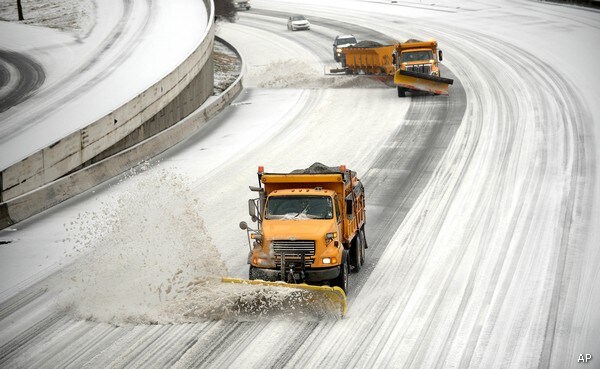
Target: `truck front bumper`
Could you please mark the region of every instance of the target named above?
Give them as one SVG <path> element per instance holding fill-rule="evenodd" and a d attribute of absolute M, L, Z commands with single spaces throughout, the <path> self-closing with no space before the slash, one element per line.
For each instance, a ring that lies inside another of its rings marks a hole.
<path fill-rule="evenodd" d="M 313 269 L 306 269 L 304 272 L 304 282 L 314 282 L 330 280 L 339 276 L 340 272 L 340 266 L 334 266 L 336 267 Z M 254 267 L 252 269 L 252 279 L 261 279 L 267 281 L 277 281 L 282 280 L 281 275 L 281 269 L 270 269 Z M 294 271 L 296 279 L 300 278 L 300 271 Z"/>

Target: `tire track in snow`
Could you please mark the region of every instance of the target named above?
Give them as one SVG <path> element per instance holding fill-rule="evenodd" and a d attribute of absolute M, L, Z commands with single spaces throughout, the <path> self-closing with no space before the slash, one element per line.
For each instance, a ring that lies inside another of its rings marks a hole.
<path fill-rule="evenodd" d="M 576 187 L 577 183 L 577 179 L 581 177 L 582 173 L 581 165 L 585 157 L 583 150 L 583 144 L 576 155 L 575 163 L 571 175 L 570 189 L 566 196 L 568 204 L 564 208 L 565 219 L 568 223 L 573 215 L 572 206 L 579 191 Z M 507 44 L 505 44 L 493 49 L 494 53 L 503 54 L 500 60 L 508 60 L 512 62 L 518 62 L 514 70 L 534 70 L 533 66 L 540 62 L 532 55 L 525 54 L 525 57 L 520 60 L 513 60 L 516 54 L 518 59 L 523 53 L 523 50 L 519 50 Z M 572 91 L 564 81 L 562 81 L 559 75 L 546 65 L 542 70 L 549 71 L 553 76 L 546 79 L 544 75 L 538 76 L 545 84 L 539 83 L 548 87 L 540 89 L 543 91 L 551 90 L 555 93 L 550 96 L 559 96 L 558 101 L 563 93 L 567 90 L 566 96 L 575 96 L 568 93 Z M 582 135 L 577 133 L 577 124 L 581 124 L 582 118 L 572 118 L 580 111 L 584 110 L 577 100 L 568 98 L 566 103 L 559 101 L 556 105 L 560 106 L 559 110 L 571 114 L 571 118 L 567 116 L 564 120 L 566 125 L 573 125 L 574 136 L 581 140 Z M 531 164 L 531 170 L 536 172 L 535 177 L 529 172 L 529 179 L 525 181 L 526 185 L 532 177 L 536 179 L 534 185 L 532 201 L 536 202 L 540 195 L 540 189 L 545 178 L 544 173 L 548 165 L 547 158 L 547 154 L 544 150 L 541 154 L 539 169 L 535 170 L 534 163 Z M 555 317 L 553 317 L 558 309 L 559 294 L 556 290 L 560 288 L 562 277 L 562 272 L 558 271 L 556 278 L 549 322 L 549 326 L 554 324 Z M 509 240 L 511 236 L 510 231 L 507 235 L 508 239 L 502 243 L 502 256 L 499 258 L 492 274 L 495 281 L 489 285 L 496 285 L 501 269 L 506 267 L 504 263 Z M 462 320 L 462 316 L 466 303 L 465 296 L 468 300 L 471 288 L 474 280 L 469 279 L 469 286 L 466 290 L 467 294 L 464 296 L 454 321 L 450 336 L 454 339 L 456 334 L 457 328 L 456 324 Z M 560 242 L 561 246 L 560 255 L 558 259 L 558 267 L 560 270 L 560 265 L 564 265 L 564 255 L 568 242 L 565 238 L 569 234 L 570 226 L 564 226 L 563 240 Z M 487 304 L 491 303 L 492 296 L 500 292 L 501 295 L 495 297 L 502 300 L 502 295 L 505 295 L 509 286 L 505 285 L 500 287 L 500 291 L 490 290 L 486 298 Z M 463 356 L 463 360 L 461 367 L 466 367 L 472 353 L 475 348 L 473 345 Z M 507 179 L 497 178 L 487 187 L 501 189 L 505 186 L 501 184 Z M 529 229 L 535 209 L 527 209 L 530 215 L 524 215 L 528 223 L 519 225 Z M 514 139 L 514 134 L 503 137 L 504 145 L 514 145 L 518 144 Z M 506 172 L 506 168 L 509 158 L 505 153 L 499 156 L 504 158 L 501 167 L 500 173 Z M 513 262 L 508 265 L 513 272 L 508 272 L 508 275 L 513 274 L 519 260 L 519 253 Z M 443 351 L 445 354 L 438 358 L 438 363 L 443 363 L 448 350 L 448 340 Z M 482 34 L 477 39 L 471 38 L 473 49 L 476 49 L 477 42 L 481 44 Z M 471 334 L 470 345 L 479 339 L 479 333 Z M 546 334 L 546 345 L 553 341 L 553 334 Z M 516 220 L 519 216 L 512 217 L 512 224 L 510 228 L 514 230 L 516 226 Z M 485 310 L 481 310 L 479 316 L 478 321 L 484 318 L 486 314 Z M 534 96 L 533 101 L 543 101 L 544 96 Z M 430 338 L 435 334 L 431 332 L 428 338 L 424 338 L 422 341 L 431 342 Z M 566 137 L 565 145 L 568 147 L 571 144 L 570 137 Z M 460 38 L 463 42 L 470 37 L 461 34 Z M 420 359 L 422 360 L 424 355 L 431 355 L 431 352 L 426 353 L 423 352 Z M 519 146 L 512 149 L 518 153 L 521 149 Z M 540 118 L 542 121 L 552 118 L 549 116 Z M 540 367 L 546 367 L 547 363 L 542 362 Z M 479 268 L 479 263 L 475 263 L 474 267 Z M 517 109 L 512 109 L 516 112 L 520 111 L 517 105 Z M 476 269 L 472 269 L 471 273 L 476 273 Z M 514 99 L 514 97 L 508 94 L 506 96 Z M 491 215 L 488 215 L 488 225 Z M 483 70 L 485 70 L 485 66 L 480 66 Z M 414 345 L 413 350 L 419 345 Z M 541 107 L 547 104 L 541 103 Z M 427 321 L 431 321 L 433 315 Z M 463 361 L 468 357 L 467 362 Z M 505 50 L 510 50 L 509 54 Z M 498 82 L 497 86 L 502 86 Z M 466 236 L 466 241 L 470 238 Z M 519 206 L 522 210 L 523 205 Z M 499 197 L 496 202 L 500 201 Z M 523 244 L 522 240 L 519 244 Z M 512 110 L 506 109 L 510 112 Z M 517 104 L 521 103 L 520 100 Z"/>
<path fill-rule="evenodd" d="M 32 94 L 45 82 L 45 74 L 43 68 L 34 60 L 29 58 L 23 54 L 4 50 L 0 50 L 0 64 L 3 77 L 0 86 L 0 114 L 13 106 L 28 98 Z M 17 81 L 11 84 L 11 80 Z M 7 69 L 5 65 L 11 66 Z"/>
<path fill-rule="evenodd" d="M 53 326 L 65 316 L 56 313 L 47 316 L 40 321 L 33 324 L 19 335 L 0 346 L 0 366 L 7 365 L 8 362 L 16 357 L 28 347 L 38 342 L 42 339 L 42 333 L 46 331 Z"/>
<path fill-rule="evenodd" d="M 476 228 L 491 229 L 494 225 L 493 221 L 494 213 L 484 211 L 488 208 L 501 208 L 500 198 L 486 199 L 485 193 L 478 193 L 476 203 L 480 204 L 471 217 L 475 223 L 467 230 L 462 238 L 463 242 L 459 249 L 455 251 L 456 256 L 452 262 L 451 269 L 438 272 L 438 277 L 433 279 L 444 281 L 433 302 L 423 300 L 418 310 L 426 311 L 429 304 L 433 306 L 429 311 L 428 317 L 424 319 L 425 323 L 407 360 L 407 366 L 414 367 L 419 363 L 425 362 L 427 357 L 435 356 L 436 367 L 444 367 L 449 364 L 446 360 L 451 344 L 455 340 L 472 293 L 477 276 L 481 271 L 481 260 L 487 252 L 481 247 L 476 248 L 464 291 L 451 326 L 437 354 L 433 355 L 435 349 L 429 345 L 440 333 L 436 324 L 440 324 L 438 317 L 448 299 L 449 291 L 459 267 L 464 261 L 465 255 L 473 242 L 481 244 L 489 244 L 489 236 L 482 240 L 480 235 L 475 232 Z M 488 91 L 492 94 L 491 99 L 504 109 L 494 112 L 499 116 L 496 122 L 486 122 L 481 110 L 475 108 L 485 106 L 484 102 L 480 96 L 475 95 L 471 105 L 477 112 L 471 112 L 472 122 L 475 130 L 471 135 L 469 149 L 461 155 L 466 156 L 465 164 L 474 162 L 475 152 L 478 148 L 483 125 L 514 121 L 514 115 L 519 113 L 511 103 L 509 96 L 500 88 L 493 88 L 501 85 L 500 81 L 492 74 L 487 74 Z M 508 179 L 501 174 L 508 171 L 510 150 L 520 152 L 520 146 L 515 148 L 511 146 L 515 141 L 515 127 L 509 125 L 502 128 L 505 133 L 498 144 L 499 148 L 498 157 L 505 158 L 499 164 L 499 168 L 493 176 L 487 180 L 487 187 L 497 189 L 505 188 Z M 456 187 L 465 186 L 464 177 L 468 166 L 464 165 Z M 464 69 L 475 70 L 485 70 L 485 66 L 474 61 L 475 66 L 462 65 Z M 502 243 L 504 247 L 499 255 L 506 255 L 506 243 Z M 505 258 L 501 256 L 496 264 L 501 266 Z M 471 52 L 475 53 L 474 49 L 467 47 Z M 454 198 L 456 193 L 448 197 Z M 477 165 L 487 164 L 484 162 Z M 486 171 L 483 166 L 481 170 Z"/>

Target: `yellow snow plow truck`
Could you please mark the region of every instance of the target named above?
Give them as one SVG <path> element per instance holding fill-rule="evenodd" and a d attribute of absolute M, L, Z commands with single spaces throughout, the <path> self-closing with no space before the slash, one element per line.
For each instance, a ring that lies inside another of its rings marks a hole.
<path fill-rule="evenodd" d="M 439 64 L 442 60 L 442 51 L 437 48 L 437 41 L 433 40 L 425 41 L 410 39 L 403 43 L 397 43 L 393 45 L 384 45 L 371 41 L 362 41 L 356 44 L 342 49 L 342 68 L 331 68 L 327 74 L 365 75 L 382 81 L 389 85 L 397 87 L 398 97 L 404 97 L 407 91 L 419 91 L 439 95 L 448 95 L 448 89 L 453 80 L 441 77 Z"/>
<path fill-rule="evenodd" d="M 454 83 L 452 79 L 445 78 L 441 77 L 439 65 L 443 58 L 442 51 L 437 49 L 437 41 L 433 40 L 427 41 L 420 41 L 411 39 L 403 43 L 399 43 L 395 45 L 395 49 L 393 53 L 393 62 L 395 66 L 394 83 L 397 87 L 398 97 L 404 97 L 407 91 L 424 91 L 438 95 L 448 95 L 448 86 Z"/>
<path fill-rule="evenodd" d="M 249 188 L 258 193 L 258 198 L 249 200 L 249 215 L 258 224 L 254 230 L 243 221 L 239 226 L 247 232 L 250 245 L 249 261 L 249 282 L 253 284 L 276 285 L 309 290 L 315 298 L 327 299 L 339 306 L 343 316 L 346 308 L 346 293 L 348 289 L 348 276 L 351 269 L 358 273 L 364 262 L 367 245 L 364 228 L 365 224 L 365 197 L 363 185 L 354 172 L 344 166 L 330 167 L 316 162 L 308 168 L 283 174 L 275 173 L 264 173 L 263 167 L 259 167 L 258 174 L 259 186 Z"/>

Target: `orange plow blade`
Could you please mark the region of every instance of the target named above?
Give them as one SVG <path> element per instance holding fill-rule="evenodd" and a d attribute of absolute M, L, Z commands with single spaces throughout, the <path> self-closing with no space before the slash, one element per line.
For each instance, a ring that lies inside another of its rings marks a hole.
<path fill-rule="evenodd" d="M 346 295 L 340 287 L 318 286 L 304 284 L 293 284 L 282 282 L 272 282 L 260 280 L 249 280 L 224 277 L 221 282 L 225 283 L 238 284 L 252 286 L 263 287 L 277 290 L 282 289 L 283 294 L 286 294 L 286 289 L 290 297 L 287 302 L 286 306 L 290 309 L 306 310 L 308 314 L 325 315 L 329 316 L 334 315 L 339 315 L 344 316 L 347 309 L 347 304 Z M 272 295 L 268 291 L 261 297 Z"/>
<path fill-rule="evenodd" d="M 433 76 L 425 74 L 401 70 L 394 75 L 394 83 L 398 86 L 415 91 L 423 91 L 438 95 L 448 95 L 448 89 L 450 84 L 453 84 L 453 80 L 446 78 Z"/>

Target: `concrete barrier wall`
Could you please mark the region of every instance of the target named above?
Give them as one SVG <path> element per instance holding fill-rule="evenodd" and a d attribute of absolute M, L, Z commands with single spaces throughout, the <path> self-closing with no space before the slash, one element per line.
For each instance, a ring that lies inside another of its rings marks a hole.
<path fill-rule="evenodd" d="M 600 0 L 543 0 L 543 1 L 555 3 L 559 3 L 566 4 L 583 6 L 595 8 L 600 9 Z"/>
<path fill-rule="evenodd" d="M 139 130 L 141 126 L 154 127 L 153 133 L 174 124 L 199 107 L 213 91 L 213 70 L 212 53 L 215 29 L 214 16 L 214 8 L 212 0 L 203 0 L 207 10 L 207 28 L 199 45 L 185 61 L 169 74 L 133 99 L 109 114 L 15 164 L 5 169 L 0 175 L 0 203 L 17 197 L 42 186 L 66 174 L 134 144 L 145 138 L 149 137 L 149 133 L 144 134 L 144 130 Z M 137 135 L 137 139 L 124 140 L 137 130 L 143 133 Z M 146 132 L 153 131 L 147 128 Z M 106 152 L 113 147 L 112 151 Z"/>
<path fill-rule="evenodd" d="M 230 104 L 243 88 L 242 81 L 244 67 L 243 62 L 240 75 L 230 87 L 215 99 L 198 109 L 182 121 L 135 145 L 89 166 L 8 201 L 0 204 L 0 230 L 13 224 L 28 218 L 83 192 L 126 171 L 144 161 L 150 159 L 189 137 L 197 131 L 226 106 Z M 243 60 L 240 54 L 231 45 L 217 37 L 220 41 L 229 47 Z"/>

